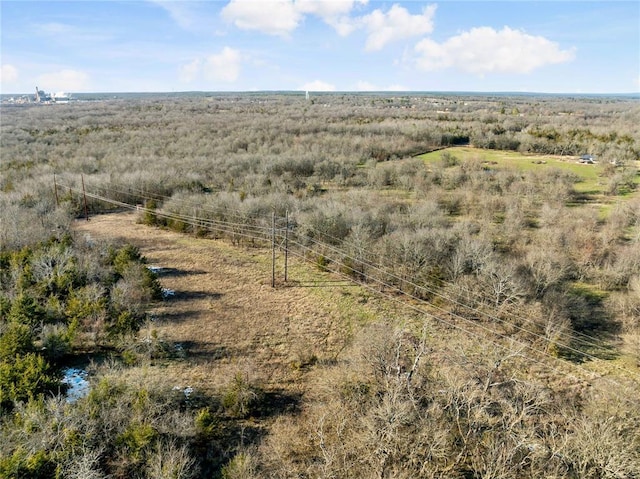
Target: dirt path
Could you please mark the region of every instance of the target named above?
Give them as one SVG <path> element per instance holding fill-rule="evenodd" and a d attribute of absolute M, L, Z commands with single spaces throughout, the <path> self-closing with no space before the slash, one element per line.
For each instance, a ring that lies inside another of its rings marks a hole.
<path fill-rule="evenodd" d="M 176 381 L 206 390 L 224 385 L 237 372 L 244 373 L 268 387 L 303 393 L 305 388 L 304 372 L 297 366 L 315 356 L 321 360 L 335 357 L 343 346 L 348 335 L 346 326 L 342 325 L 335 304 L 319 304 L 319 295 L 310 288 L 292 287 L 271 288 L 269 251 L 252 248 L 236 248 L 223 241 L 201 239 L 136 223 L 136 213 L 127 212 L 93 217 L 89 222 L 79 221 L 73 226 L 77 234 L 88 236 L 96 240 L 122 241 L 137 245 L 150 264 L 161 268 L 160 279 L 163 287 L 175 291 L 175 295 L 154 308 L 155 320 L 151 326 L 163 338 L 181 344 L 186 352 L 186 360 L 165 365 L 162 374 L 174 376 Z"/>

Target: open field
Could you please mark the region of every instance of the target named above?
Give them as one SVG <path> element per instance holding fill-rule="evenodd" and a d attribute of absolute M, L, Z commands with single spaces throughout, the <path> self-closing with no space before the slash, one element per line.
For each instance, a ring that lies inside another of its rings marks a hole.
<path fill-rule="evenodd" d="M 211 392 L 216 390 L 238 370 L 246 372 L 268 390 L 280 389 L 290 394 L 301 394 L 305 391 L 302 364 L 314 357 L 319 361 L 333 361 L 352 336 L 353 316 L 363 313 L 339 307 L 339 303 L 330 300 L 321 301 L 314 288 L 332 288 L 338 297 L 340 289 L 346 295 L 351 286 L 335 286 L 329 276 L 318 273 L 309 276 L 307 287 L 298 280 L 274 289 L 270 287 L 270 264 L 266 264 L 270 252 L 260 249 L 238 249 L 223 241 L 196 238 L 139 224 L 136 212 L 94 216 L 89 222 L 82 220 L 75 223 L 74 232 L 91 238 L 130 243 L 138 245 L 150 264 L 162 268 L 159 273 L 162 286 L 176 292 L 151 311 L 156 320 L 146 327 L 156 330 L 160 336 L 185 347 L 185 361 L 164 363 L 160 374 L 172 374 L 177 384 L 188 384 L 197 389 Z"/>
<path fill-rule="evenodd" d="M 609 180 L 604 176 L 607 165 L 601 163 L 593 164 L 583 164 L 579 162 L 579 156 L 568 156 L 537 154 L 525 154 L 511 151 L 482 149 L 460 146 L 462 147 L 453 147 L 425 154 L 419 156 L 428 164 L 440 161 L 443 153 L 447 152 L 462 161 L 477 161 L 487 168 L 492 169 L 513 169 L 519 171 L 542 171 L 555 168 L 574 173 L 580 180 L 574 184 L 575 190 L 580 193 L 596 196 L 599 200 L 603 200 Z M 640 185 L 640 174 L 638 174 L 634 181 L 636 185 Z"/>

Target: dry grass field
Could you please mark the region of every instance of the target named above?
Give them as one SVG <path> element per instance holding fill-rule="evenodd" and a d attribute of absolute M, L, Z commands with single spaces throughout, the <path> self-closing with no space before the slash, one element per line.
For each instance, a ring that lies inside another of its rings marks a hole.
<path fill-rule="evenodd" d="M 139 224 L 135 212 L 93 216 L 90 221 L 78 220 L 74 226 L 75 233 L 92 239 L 131 243 L 139 247 L 150 265 L 161 268 L 159 275 L 163 288 L 176 292 L 152 310 L 155 321 L 149 325 L 162 338 L 180 345 L 185 349 L 185 361 L 160 364 L 158 374 L 173 376 L 177 385 L 188 385 L 204 391 L 216 389 L 236 372 L 246 373 L 266 389 L 285 388 L 287 393 L 302 394 L 306 388 L 306 365 L 333 361 L 351 337 L 354 323 L 367 316 L 367 307 L 355 291 L 361 289 L 305 267 L 304 272 L 296 276 L 294 263 L 292 281 L 286 284 L 280 280 L 277 288 L 271 288 L 270 251 L 261 248 L 239 249 L 223 241 L 198 238 Z M 357 309 L 335 300 L 332 296 L 352 297 Z"/>

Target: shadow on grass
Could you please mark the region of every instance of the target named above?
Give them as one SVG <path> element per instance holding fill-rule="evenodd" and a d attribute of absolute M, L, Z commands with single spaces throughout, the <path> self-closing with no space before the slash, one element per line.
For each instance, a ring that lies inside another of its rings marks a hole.
<path fill-rule="evenodd" d="M 202 270 L 185 270 L 174 268 L 159 267 L 153 270 L 159 277 L 179 277 L 195 275 L 200 275 L 208 273 Z"/>
<path fill-rule="evenodd" d="M 260 402 L 250 415 L 241 418 L 230 416 L 224 413 L 220 403 L 214 398 L 210 398 L 210 408 L 216 411 L 215 427 L 210 435 L 199 438 L 194 445 L 198 464 L 201 474 L 197 477 L 249 477 L 237 475 L 227 476 L 223 475 L 223 468 L 239 454 L 243 454 L 260 444 L 268 434 L 268 429 L 261 422 L 266 419 L 289 414 L 297 414 L 300 410 L 301 395 L 278 390 L 262 392 Z"/>
<path fill-rule="evenodd" d="M 260 404 L 256 409 L 253 416 L 262 418 L 278 416 L 284 414 L 296 414 L 300 412 L 300 405 L 302 397 L 301 393 L 293 393 L 281 390 L 272 390 L 263 393 Z"/>
<path fill-rule="evenodd" d="M 614 338 L 612 334 L 602 333 L 597 336 L 591 335 L 583 335 L 579 338 L 574 338 L 570 344 L 570 348 L 560 348 L 559 357 L 572 362 L 581 364 L 594 359 L 607 360 L 615 360 L 621 355 L 613 343 Z"/>
<path fill-rule="evenodd" d="M 225 346 L 218 344 L 211 343 L 203 341 L 182 341 L 180 343 L 185 353 L 185 358 L 196 362 L 200 360 L 213 361 L 219 360 L 228 357 L 232 354 Z"/>
<path fill-rule="evenodd" d="M 185 310 L 177 312 L 164 312 L 158 316 L 158 320 L 164 323 L 169 323 L 178 324 L 197 317 L 203 313 L 197 309 L 192 310 Z"/>
<path fill-rule="evenodd" d="M 197 299 L 204 299 L 217 300 L 222 297 L 222 293 L 213 293 L 205 291 L 172 291 L 174 293 L 165 295 L 165 301 L 185 301 Z"/>

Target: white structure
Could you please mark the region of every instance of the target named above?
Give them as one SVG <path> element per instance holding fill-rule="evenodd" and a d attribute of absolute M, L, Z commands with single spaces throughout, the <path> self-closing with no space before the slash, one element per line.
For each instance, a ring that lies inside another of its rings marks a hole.
<path fill-rule="evenodd" d="M 54 102 L 59 103 L 68 103 L 70 99 L 70 95 L 66 93 L 62 92 L 57 92 L 53 94 L 52 99 Z"/>
<path fill-rule="evenodd" d="M 52 95 L 47 93 L 43 90 L 39 90 L 36 86 L 35 103 L 68 103 L 71 99 L 71 95 L 64 92 L 57 92 Z"/>

